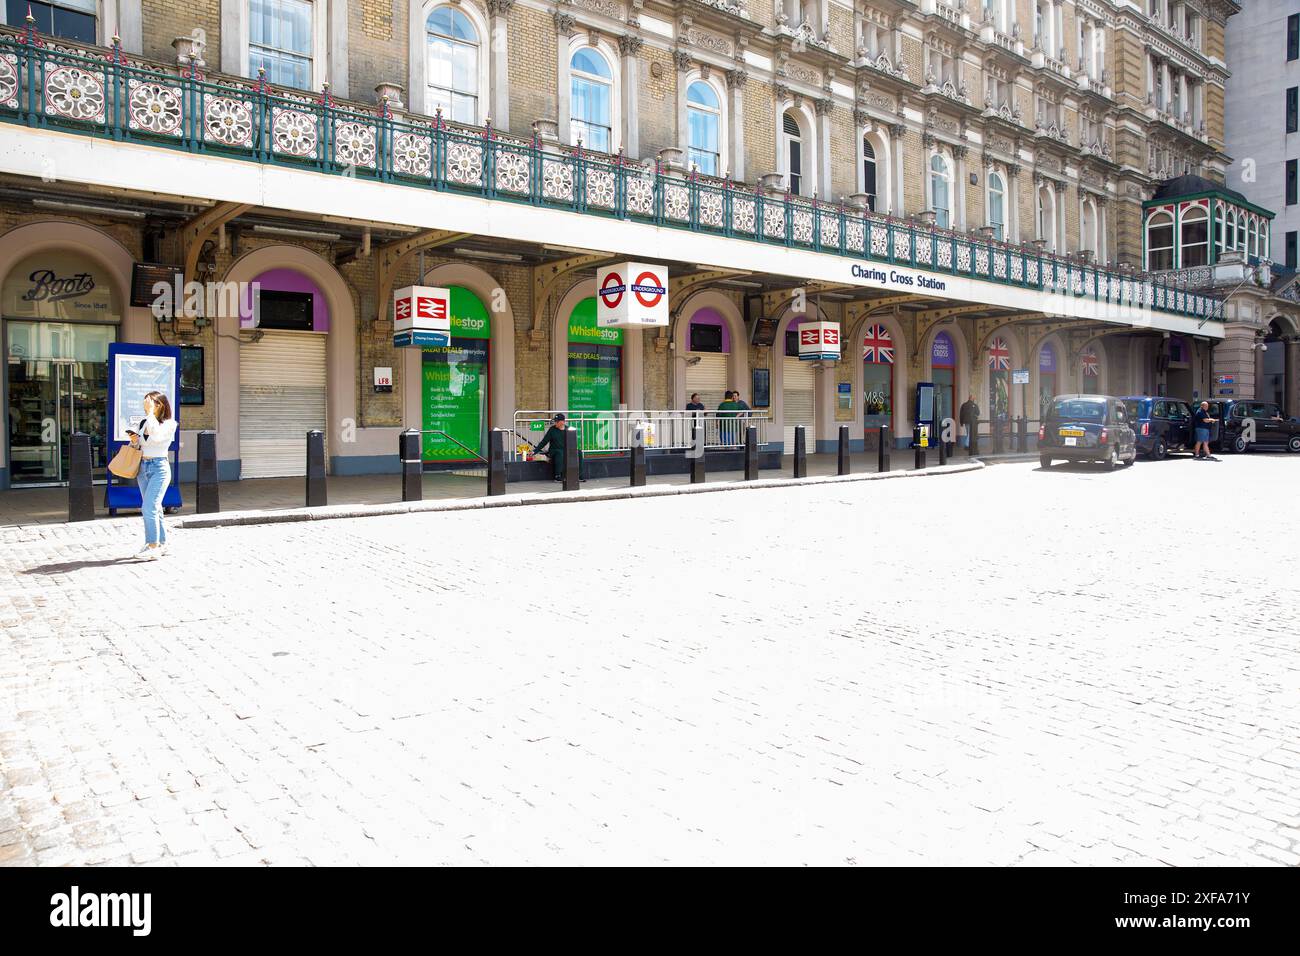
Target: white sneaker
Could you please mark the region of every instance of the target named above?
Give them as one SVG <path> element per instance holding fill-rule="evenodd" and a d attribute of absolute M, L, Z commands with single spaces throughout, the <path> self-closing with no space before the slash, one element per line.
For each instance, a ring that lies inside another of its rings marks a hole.
<path fill-rule="evenodd" d="M 136 557 L 141 560 L 156 560 L 159 555 L 159 548 L 152 548 L 147 545 L 137 553 Z"/>

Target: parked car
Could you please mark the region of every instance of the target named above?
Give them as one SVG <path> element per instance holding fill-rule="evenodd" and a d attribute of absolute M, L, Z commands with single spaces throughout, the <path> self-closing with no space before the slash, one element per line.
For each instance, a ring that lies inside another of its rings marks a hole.
<path fill-rule="evenodd" d="M 1135 433 L 1130 425 L 1126 401 L 1111 396 L 1075 394 L 1054 396 L 1040 427 L 1038 439 L 1041 467 L 1050 468 L 1054 459 L 1104 462 L 1113 470 L 1121 464 L 1130 465 L 1136 460 L 1138 453 Z"/>
<path fill-rule="evenodd" d="M 1255 434 L 1253 446 L 1275 450 L 1283 449 L 1300 454 L 1300 418 L 1286 418 L 1278 404 L 1251 400 L 1210 401 L 1210 415 L 1219 420 L 1217 435 L 1212 432 L 1212 447 L 1220 451 L 1247 452 L 1253 445 L 1246 440 L 1246 423 L 1249 418 L 1254 420 Z"/>
<path fill-rule="evenodd" d="M 1151 460 L 1163 460 L 1170 451 L 1189 450 L 1193 444 L 1193 427 L 1192 410 L 1188 402 L 1174 398 L 1150 396 L 1131 396 L 1123 399 L 1131 426 L 1135 432 L 1137 446 L 1140 453 Z"/>

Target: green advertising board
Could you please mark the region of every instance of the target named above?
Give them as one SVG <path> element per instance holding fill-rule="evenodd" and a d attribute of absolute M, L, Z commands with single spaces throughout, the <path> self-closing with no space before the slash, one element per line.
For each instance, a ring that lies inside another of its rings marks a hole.
<path fill-rule="evenodd" d="M 424 434 L 422 444 L 422 460 L 429 462 L 473 460 L 475 455 L 483 456 L 487 419 L 490 317 L 481 301 L 467 289 L 453 285 L 450 290 L 451 343 L 448 347 L 422 349 L 422 394 L 423 428 L 446 434 Z"/>
<path fill-rule="evenodd" d="M 624 337 L 622 328 L 598 328 L 596 324 L 596 299 L 592 297 L 583 300 L 573 309 L 568 326 L 568 408 L 575 411 L 612 411 L 618 408 L 621 400 L 621 360 Z"/>

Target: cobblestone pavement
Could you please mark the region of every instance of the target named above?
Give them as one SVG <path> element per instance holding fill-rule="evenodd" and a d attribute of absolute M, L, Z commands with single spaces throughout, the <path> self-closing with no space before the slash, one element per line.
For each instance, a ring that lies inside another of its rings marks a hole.
<path fill-rule="evenodd" d="M 1300 459 L 1257 455 L 1212 463 L 1143 463 L 1117 473 L 1016 463 L 954 476 L 606 503 L 182 531 L 164 562 L 136 564 L 137 527 L 115 522 L 0 530 L 0 861 L 7 863 L 595 863 L 1300 864 L 1300 609 L 1293 501 Z"/>

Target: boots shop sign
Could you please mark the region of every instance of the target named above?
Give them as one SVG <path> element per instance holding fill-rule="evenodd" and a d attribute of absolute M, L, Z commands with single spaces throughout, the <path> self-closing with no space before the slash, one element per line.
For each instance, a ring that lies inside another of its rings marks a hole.
<path fill-rule="evenodd" d="M 450 311 L 450 291 L 446 288 L 409 286 L 398 290 L 394 294 L 394 330 L 393 343 L 395 347 L 445 347 L 450 345 L 451 316 Z"/>
<path fill-rule="evenodd" d="M 597 272 L 597 328 L 667 326 L 669 322 L 668 273 L 664 266 L 627 262 L 603 267 Z"/>
<path fill-rule="evenodd" d="M 121 313 L 111 284 L 103 277 L 92 263 L 76 255 L 55 251 L 28 258 L 10 271 L 4 282 L 3 293 L 0 297 L 0 309 L 6 317 L 65 321 L 69 320 L 118 321 Z"/>

